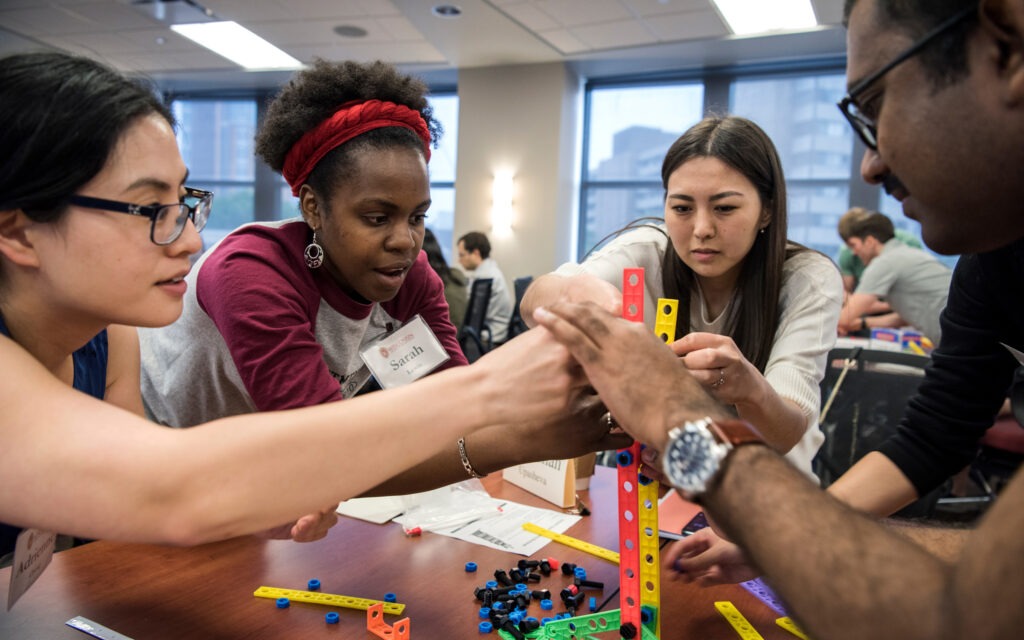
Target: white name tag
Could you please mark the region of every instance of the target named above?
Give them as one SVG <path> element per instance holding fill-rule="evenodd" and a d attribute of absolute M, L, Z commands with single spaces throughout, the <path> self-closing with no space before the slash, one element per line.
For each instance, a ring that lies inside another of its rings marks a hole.
<path fill-rule="evenodd" d="M 7 607 L 8 611 L 14 604 L 35 582 L 51 561 L 54 551 L 56 539 L 56 533 L 43 531 L 36 529 L 25 529 L 17 537 L 12 564 L 12 568 Z"/>
<path fill-rule="evenodd" d="M 361 357 L 382 387 L 386 389 L 408 384 L 426 375 L 451 358 L 421 316 L 417 315 L 401 328 L 371 343 L 360 352 Z"/>

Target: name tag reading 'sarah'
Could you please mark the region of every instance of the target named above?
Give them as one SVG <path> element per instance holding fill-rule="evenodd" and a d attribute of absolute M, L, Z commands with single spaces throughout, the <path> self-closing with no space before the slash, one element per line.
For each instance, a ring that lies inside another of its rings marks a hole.
<path fill-rule="evenodd" d="M 361 357 L 382 387 L 386 389 L 401 386 L 412 382 L 429 373 L 451 358 L 421 316 L 418 315 L 400 328 L 371 343 L 360 352 Z"/>

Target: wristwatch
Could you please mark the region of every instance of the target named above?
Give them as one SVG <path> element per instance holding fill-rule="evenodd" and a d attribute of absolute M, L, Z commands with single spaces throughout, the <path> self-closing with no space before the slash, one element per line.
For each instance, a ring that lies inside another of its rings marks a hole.
<path fill-rule="evenodd" d="M 663 470 L 670 481 L 687 499 L 697 501 L 721 466 L 722 462 L 733 448 L 746 444 L 763 443 L 764 439 L 754 427 L 745 421 L 736 419 L 720 420 L 707 417 L 700 420 L 687 422 L 671 430 L 668 435 L 669 439 L 663 458 Z"/>

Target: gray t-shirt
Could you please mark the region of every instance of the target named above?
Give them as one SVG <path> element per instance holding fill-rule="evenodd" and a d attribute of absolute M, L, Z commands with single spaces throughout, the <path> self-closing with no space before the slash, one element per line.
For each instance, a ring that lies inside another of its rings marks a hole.
<path fill-rule="evenodd" d="M 941 339 L 939 316 L 945 307 L 952 274 L 951 270 L 925 251 L 907 246 L 895 238 L 885 243 L 883 251 L 866 266 L 855 292 L 883 297 L 904 320 L 919 330 L 937 345 Z"/>

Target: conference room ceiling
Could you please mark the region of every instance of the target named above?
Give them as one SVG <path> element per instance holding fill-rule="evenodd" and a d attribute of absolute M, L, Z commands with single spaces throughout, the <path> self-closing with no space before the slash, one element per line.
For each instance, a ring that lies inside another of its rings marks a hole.
<path fill-rule="evenodd" d="M 216 19 L 236 21 L 304 63 L 316 57 L 365 61 L 383 59 L 437 83 L 456 82 L 458 69 L 564 61 L 582 76 L 612 76 L 686 68 L 764 63 L 844 55 L 846 37 L 840 24 L 842 0 L 812 0 L 820 27 L 811 31 L 752 37 L 733 37 L 709 0 L 401 0 L 0 0 L 0 53 L 51 48 L 93 56 L 127 72 L 144 73 L 169 89 L 239 88 L 272 86 L 287 78 L 291 72 L 249 72 L 169 30 L 169 23 L 208 20 L 196 4 L 211 11 Z M 439 17 L 432 9 L 439 4 L 450 4 L 462 9 L 459 17 Z M 337 32 L 366 32 L 357 38 Z"/>

